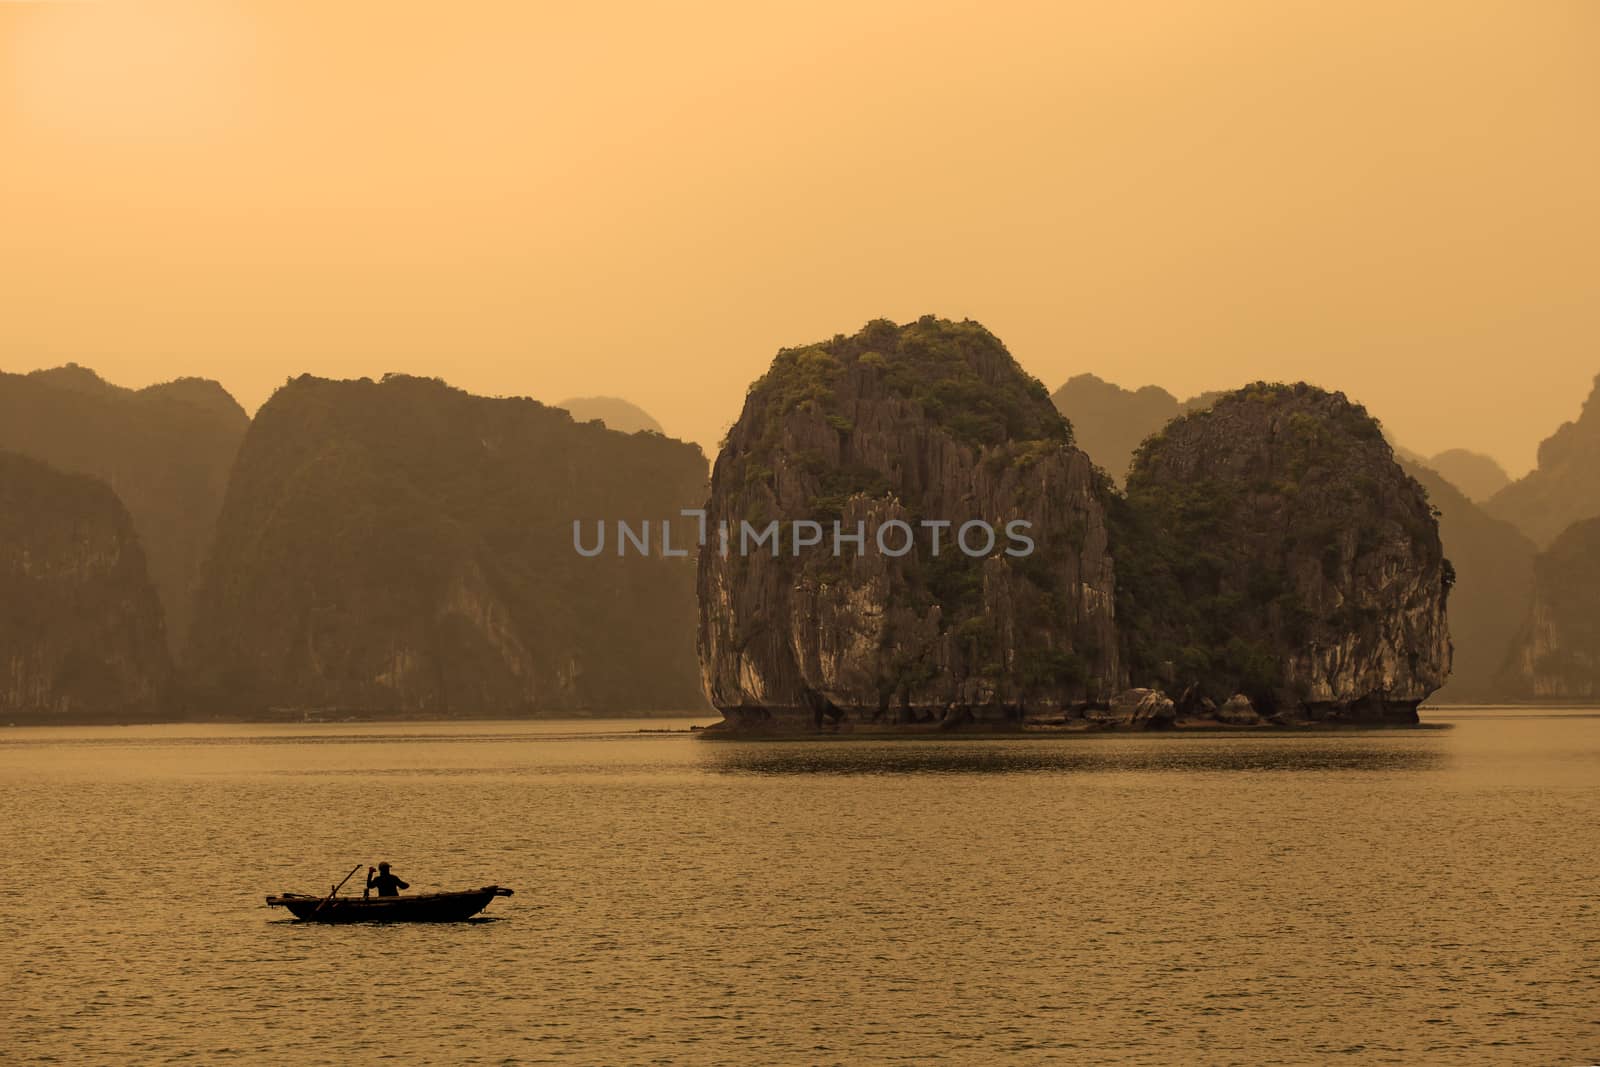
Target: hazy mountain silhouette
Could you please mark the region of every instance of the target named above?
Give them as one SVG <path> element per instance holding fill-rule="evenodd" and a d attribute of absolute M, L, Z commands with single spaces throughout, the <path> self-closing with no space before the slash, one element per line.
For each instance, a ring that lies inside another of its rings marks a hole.
<path fill-rule="evenodd" d="M 643 409 L 624 399 L 614 397 L 596 396 L 568 398 L 555 406 L 569 411 L 576 422 L 585 422 L 597 419 L 603 421 L 608 428 L 623 433 L 646 431 L 664 433 L 660 424 Z"/>
<path fill-rule="evenodd" d="M 285 384 L 260 410 L 239 453 L 197 607 L 193 662 L 202 697 L 245 707 L 280 706 L 462 716 L 594 710 L 643 712 L 704 706 L 694 657 L 693 559 L 579 557 L 573 546 L 573 520 L 662 520 L 704 502 L 707 465 L 697 446 L 653 435 L 617 433 L 529 399 L 484 399 L 424 378 L 333 381 L 304 376 Z"/>
<path fill-rule="evenodd" d="M 231 466 L 249 421 L 241 406 L 215 381 L 190 378 L 134 390 L 109 385 L 89 369 L 72 364 L 24 375 L 0 373 L 0 446 L 41 460 L 61 470 L 91 475 L 105 481 L 128 508 L 165 611 L 169 646 L 180 649 L 190 616 L 193 590 L 209 544 Z"/>
<path fill-rule="evenodd" d="M 127 511 L 109 487 L 98 479 L 59 471 L 39 461 L 0 450 L 0 666 L 0 713 L 15 717 L 54 720 L 106 717 L 146 717 L 159 710 L 171 684 L 171 665 L 160 604 Z"/>
<path fill-rule="evenodd" d="M 1456 571 L 1456 583 L 1448 603 L 1451 635 L 1455 645 L 1454 669 L 1447 685 L 1434 698 L 1441 702 L 1487 702 L 1504 697 L 1498 680 L 1513 640 L 1526 619 L 1533 594 L 1534 559 L 1538 550 L 1531 540 L 1512 524 L 1488 514 L 1439 473 L 1429 467 L 1403 462 L 1403 466 L 1427 491 L 1431 505 L 1438 510 L 1440 534 L 1446 554 Z"/>
<path fill-rule="evenodd" d="M 1492 457 L 1465 449 L 1455 448 L 1438 453 L 1426 461 L 1425 465 L 1436 472 L 1471 500 L 1481 504 L 1511 483 L 1510 477 L 1501 465 Z"/>
<path fill-rule="evenodd" d="M 1532 604 L 1501 676 L 1502 689 L 1512 698 L 1591 702 L 1600 696 L 1600 518 L 1575 523 L 1560 534 L 1534 564 L 1535 577 Z"/>
<path fill-rule="evenodd" d="M 1485 506 L 1491 514 L 1516 524 L 1541 547 L 1549 546 L 1559 534 L 1575 522 L 1600 515 L 1600 397 L 1600 377 L 1596 378 L 1596 387 L 1585 402 L 1578 419 L 1564 424 L 1539 446 L 1537 468 L 1494 495 Z"/>
<path fill-rule="evenodd" d="M 1427 467 L 1430 463 L 1430 458 L 1416 451 L 1406 447 L 1395 439 L 1386 428 L 1383 434 L 1390 444 L 1397 461 L 1420 467 Z"/>
<path fill-rule="evenodd" d="M 1124 483 L 1133 454 L 1145 439 L 1185 412 L 1206 407 L 1222 394 L 1218 392 L 1205 393 L 1181 402 L 1165 389 L 1151 385 L 1129 390 L 1106 381 L 1091 373 L 1083 373 L 1070 379 L 1052 394 L 1052 403 L 1072 424 L 1077 444 L 1120 485 Z"/>

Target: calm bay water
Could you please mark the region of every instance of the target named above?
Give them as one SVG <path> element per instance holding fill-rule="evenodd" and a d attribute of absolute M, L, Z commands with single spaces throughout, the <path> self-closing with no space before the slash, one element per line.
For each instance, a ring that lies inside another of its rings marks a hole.
<path fill-rule="evenodd" d="M 505 724 L 0 729 L 0 1059 L 30 1061 L 613 1063 L 1105 1062 L 1595 1063 L 1600 1046 L 1600 714 L 1479 710 L 1428 714 L 1433 730 L 1297 735 L 1114 736 L 996 741 L 717 743 L 638 731 L 680 725 L 655 721 Z M 353 866 L 383 859 L 418 890 L 502 883 L 518 890 L 475 923 L 435 927 L 326 927 L 288 922 L 261 899 L 278 890 L 323 891 Z"/>

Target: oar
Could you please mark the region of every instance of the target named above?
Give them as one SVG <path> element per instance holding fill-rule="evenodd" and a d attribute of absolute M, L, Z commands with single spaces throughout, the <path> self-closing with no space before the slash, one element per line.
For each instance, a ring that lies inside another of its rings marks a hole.
<path fill-rule="evenodd" d="M 338 891 L 360 868 L 360 864 L 357 864 L 345 877 L 339 884 L 335 886 L 329 896 L 320 903 L 315 911 L 320 912 L 324 906 L 332 900 L 336 895 Z"/>

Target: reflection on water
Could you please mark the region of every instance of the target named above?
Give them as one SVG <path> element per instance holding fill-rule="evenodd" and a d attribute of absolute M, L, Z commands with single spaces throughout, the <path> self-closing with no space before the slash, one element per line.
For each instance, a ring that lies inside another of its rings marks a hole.
<path fill-rule="evenodd" d="M 268 926 L 285 926 L 318 930 L 332 930 L 339 929 L 339 925 L 299 919 L 292 917 L 267 919 Z M 503 917 L 479 915 L 450 923 L 449 928 L 460 928 L 486 925 L 504 921 Z M 395 930 L 404 929 L 403 925 L 374 923 L 361 925 L 362 930 L 378 930 L 382 929 Z"/>
<path fill-rule="evenodd" d="M 1455 729 L 1386 732 L 752 744 L 637 732 L 662 722 L 0 729 L 0 1061 L 362 1064 L 377 1061 L 509 1063 L 1179 1063 L 1585 1063 L 1600 1049 L 1600 883 L 1592 876 L 1600 838 L 1600 719 L 1584 715 L 1529 717 L 1503 710 L 1451 715 Z M 285 921 L 262 898 L 281 891 L 323 892 L 355 864 L 390 859 L 418 892 L 500 883 L 517 890 L 478 922 L 439 926 L 328 926 Z"/>
<path fill-rule="evenodd" d="M 1079 738 L 1012 741 L 841 741 L 768 743 L 720 742 L 705 745 L 699 761 L 706 769 L 722 774 L 805 775 L 1026 774 L 1071 773 L 1164 772 L 1423 771 L 1439 768 L 1447 758 L 1442 741 L 1392 735 L 1378 738 L 1260 739 L 1179 737 Z"/>

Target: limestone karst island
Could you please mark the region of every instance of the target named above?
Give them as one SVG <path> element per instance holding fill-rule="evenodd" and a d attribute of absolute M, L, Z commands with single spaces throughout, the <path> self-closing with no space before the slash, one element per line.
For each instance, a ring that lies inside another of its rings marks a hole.
<path fill-rule="evenodd" d="M 783 556 L 700 554 L 700 651 L 710 700 L 734 730 L 1075 728 L 1321 722 L 1416 722 L 1418 705 L 1446 682 L 1452 656 L 1445 610 L 1454 579 L 1425 490 L 1399 466 L 1376 421 L 1341 395 L 1306 385 L 1250 385 L 1173 420 L 1138 447 L 1124 493 L 1083 450 L 1047 392 L 981 324 L 927 318 L 902 326 L 878 320 L 853 336 L 783 351 L 755 386 L 714 467 L 709 512 L 714 519 L 842 520 L 849 526 L 937 517 L 951 525 L 1028 523 L 1035 548 L 1031 554 L 934 552 L 925 543 L 898 559 L 883 554 Z"/>
<path fill-rule="evenodd" d="M 1587 621 L 1600 597 L 1597 405 L 1550 437 L 1526 478 L 1497 482 L 1485 457 L 1410 455 L 1337 383 L 1250 383 L 1181 401 L 1154 385 L 1131 391 L 1082 374 L 1053 394 L 982 324 L 927 316 L 781 349 L 749 391 L 710 469 L 699 447 L 667 437 L 644 409 L 614 397 L 567 401 L 572 410 L 527 399 L 475 397 L 434 378 L 291 379 L 251 418 L 215 383 L 191 379 L 130 391 L 77 366 L 0 378 L 0 581 L 6 589 L 0 710 L 9 722 L 65 722 L 187 719 L 538 717 L 716 709 L 721 736 L 1036 732 L 1417 723 L 1423 702 L 1585 700 L 1598 691 L 1600 648 Z M 687 552 L 574 552 L 574 525 L 647 524 L 688 513 L 713 534 Z"/>

